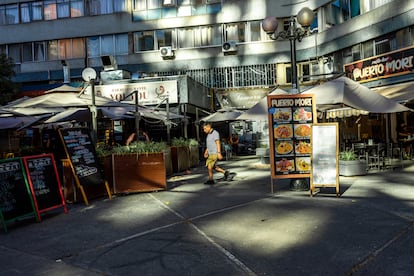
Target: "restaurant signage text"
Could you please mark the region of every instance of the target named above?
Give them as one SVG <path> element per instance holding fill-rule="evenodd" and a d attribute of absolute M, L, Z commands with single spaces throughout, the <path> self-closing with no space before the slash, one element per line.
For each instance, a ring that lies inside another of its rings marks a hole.
<path fill-rule="evenodd" d="M 178 85 L 176 80 L 171 80 L 167 81 L 149 82 L 132 83 L 118 84 L 96 85 L 95 90 L 96 94 L 105 97 L 111 98 L 112 100 L 130 102 L 134 105 L 135 101 L 136 93 L 132 93 L 135 91 L 138 91 L 138 101 L 140 105 L 155 105 L 160 104 L 163 100 L 165 104 L 165 98 L 168 97 L 169 104 L 174 104 L 178 103 Z M 90 90 L 87 92 L 90 93 Z"/>
<path fill-rule="evenodd" d="M 347 64 L 344 65 L 344 70 L 347 76 L 352 79 L 360 82 L 369 81 L 375 79 L 385 78 L 397 75 L 412 73 L 414 68 L 413 64 L 414 54 L 414 47 L 410 47 L 396 51 L 386 53 L 381 55 Z"/>

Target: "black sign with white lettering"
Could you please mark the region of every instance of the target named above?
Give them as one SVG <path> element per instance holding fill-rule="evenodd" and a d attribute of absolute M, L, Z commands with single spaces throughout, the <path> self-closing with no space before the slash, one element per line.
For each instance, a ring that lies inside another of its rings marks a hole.
<path fill-rule="evenodd" d="M 15 158 L 13 159 L 8 159 L 0 160 L 0 208 L 4 221 L 12 221 L 25 216 L 31 215 L 35 216 L 35 211 L 33 202 L 30 191 L 20 158 Z"/>
<path fill-rule="evenodd" d="M 102 173 L 100 170 L 95 148 L 88 129 L 84 128 L 68 128 L 66 129 L 60 129 L 60 134 L 68 155 L 71 161 L 72 165 L 81 185 L 85 186 L 100 185 L 105 183 Z"/>
<path fill-rule="evenodd" d="M 64 202 L 61 184 L 58 176 L 55 162 L 52 154 L 44 154 L 42 155 L 23 157 L 27 178 L 32 189 L 32 193 L 35 198 L 36 209 L 40 212 L 44 210 L 49 210 L 55 207 L 59 207 L 64 205 Z"/>

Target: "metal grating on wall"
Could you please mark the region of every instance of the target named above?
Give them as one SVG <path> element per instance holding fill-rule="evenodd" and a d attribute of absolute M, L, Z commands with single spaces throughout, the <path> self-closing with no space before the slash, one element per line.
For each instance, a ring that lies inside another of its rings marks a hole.
<path fill-rule="evenodd" d="M 154 72 L 159 76 L 165 76 L 183 73 L 187 74 L 191 78 L 209 88 L 225 89 L 229 88 L 252 87 L 258 86 L 259 87 L 276 85 L 276 64 L 260 64 L 258 65 L 228 67 L 222 67 L 206 69 L 199 69 L 189 70 L 185 72 Z"/>

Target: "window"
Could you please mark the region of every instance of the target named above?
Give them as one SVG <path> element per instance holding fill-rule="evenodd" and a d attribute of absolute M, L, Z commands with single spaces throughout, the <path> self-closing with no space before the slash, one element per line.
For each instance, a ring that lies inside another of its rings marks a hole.
<path fill-rule="evenodd" d="M 134 33 L 134 51 L 136 52 L 153 50 L 155 49 L 154 44 L 154 32 L 152 31 L 145 31 L 141 32 L 138 32 Z"/>
<path fill-rule="evenodd" d="M 66 18 L 70 17 L 70 0 L 57 0 L 57 17 L 60 18 Z"/>
<path fill-rule="evenodd" d="M 232 23 L 230 24 L 226 24 L 225 27 L 225 41 L 229 41 L 244 42 L 246 41 L 245 36 L 246 23 Z"/>
<path fill-rule="evenodd" d="M 195 46 L 194 43 L 194 35 L 193 28 L 180 28 L 178 32 L 178 44 L 180 48 L 191 48 Z"/>
<path fill-rule="evenodd" d="M 385 36 L 387 37 L 382 37 L 374 40 L 374 48 L 375 52 L 374 55 L 379 55 L 384 53 L 389 52 L 393 50 L 396 50 L 396 44 L 395 37 L 391 36 Z"/>
<path fill-rule="evenodd" d="M 32 21 L 31 12 L 31 3 L 22 3 L 21 6 L 21 22 L 23 23 Z"/>
<path fill-rule="evenodd" d="M 140 11 L 145 10 L 147 9 L 146 0 L 134 0 L 134 4 L 133 6 L 134 10 Z"/>
<path fill-rule="evenodd" d="M 48 54 L 48 60 L 58 60 L 76 58 L 81 58 L 85 57 L 85 47 L 83 38 L 76 38 L 72 39 L 66 39 L 49 41 L 47 44 Z"/>
<path fill-rule="evenodd" d="M 85 51 L 85 42 L 84 38 L 76 38 L 72 39 L 72 58 L 83 58 L 86 56 Z"/>
<path fill-rule="evenodd" d="M 174 38 L 175 31 L 171 29 L 169 30 L 157 30 L 156 33 L 156 37 L 158 45 L 158 50 L 160 47 L 169 46 L 173 46 L 175 49 L 176 45 Z"/>
<path fill-rule="evenodd" d="M 34 61 L 45 61 L 45 43 L 43 42 L 34 42 L 34 48 L 33 46 L 34 52 Z"/>
<path fill-rule="evenodd" d="M 202 26 L 193 30 L 198 34 L 196 35 L 195 36 L 195 45 L 196 47 L 209 46 L 214 46 L 221 45 L 222 43 L 221 29 L 220 26 Z"/>
<path fill-rule="evenodd" d="M 56 0 L 45 0 L 44 3 L 44 19 L 47 20 L 52 20 L 57 19 L 56 4 Z"/>
<path fill-rule="evenodd" d="M 22 62 L 32 62 L 33 60 L 33 54 L 32 43 L 25 43 L 23 44 L 22 45 Z"/>
<path fill-rule="evenodd" d="M 113 4 L 112 0 L 90 0 L 88 6 L 89 10 L 89 14 L 92 15 L 108 14 L 113 12 Z"/>
<path fill-rule="evenodd" d="M 34 21 L 37 20 L 42 20 L 43 18 L 43 2 L 41 1 L 37 1 L 39 2 L 33 2 L 32 5 L 32 13 L 33 13 L 32 17 Z"/>
<path fill-rule="evenodd" d="M 264 31 L 262 31 L 261 24 L 261 22 L 259 21 L 251 21 L 253 22 L 249 22 L 250 30 L 250 41 L 261 41 L 262 39 L 262 33 L 264 33 Z"/>
<path fill-rule="evenodd" d="M 29 22 L 41 20 L 43 19 L 42 13 L 43 15 L 43 2 L 39 1 L 37 2 L 33 2 L 21 3 L 20 7 L 21 21 L 21 22 L 26 23 L 24 22 Z"/>
<path fill-rule="evenodd" d="M 18 4 L 13 4 L 9 5 L 6 5 L 5 8 L 5 24 L 18 24 L 19 22 L 19 15 Z"/>
<path fill-rule="evenodd" d="M 15 64 L 20 64 L 21 62 L 21 45 L 19 44 L 13 44 L 8 46 L 8 57 L 13 59 L 11 60 L 13 60 Z"/>
<path fill-rule="evenodd" d="M 48 60 L 58 60 L 58 41 L 56 40 L 52 40 L 54 41 L 49 41 L 47 42 L 48 56 Z"/>
<path fill-rule="evenodd" d="M 363 58 L 373 57 L 372 56 L 374 55 L 373 46 L 373 41 L 372 40 L 362 43 Z"/>
<path fill-rule="evenodd" d="M 71 2 L 71 6 L 70 11 L 71 15 L 69 16 L 73 17 L 77 17 L 84 16 L 84 9 L 83 0 L 72 0 Z"/>

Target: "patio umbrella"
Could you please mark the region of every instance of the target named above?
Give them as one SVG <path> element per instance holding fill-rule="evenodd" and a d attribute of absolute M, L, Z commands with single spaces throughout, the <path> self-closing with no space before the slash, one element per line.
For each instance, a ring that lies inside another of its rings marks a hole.
<path fill-rule="evenodd" d="M 68 122 L 70 121 L 87 122 L 91 121 L 91 111 L 87 108 L 70 108 L 56 114 L 52 116 L 43 122 L 45 123 Z M 98 118 L 106 118 L 116 120 L 127 118 L 134 118 L 134 115 L 129 115 L 126 113 L 130 110 L 120 107 L 97 107 L 97 114 Z"/>
<path fill-rule="evenodd" d="M 209 122 L 216 122 L 235 121 L 242 113 L 243 115 L 243 111 L 232 109 L 234 110 L 226 109 L 221 109 L 216 112 L 200 119 L 200 121 Z"/>
<path fill-rule="evenodd" d="M 268 110 L 267 97 L 264 97 L 256 104 L 242 114 L 238 117 L 237 116 L 237 120 L 254 121 L 267 121 L 268 119 Z M 288 94 L 288 92 L 278 88 L 275 89 L 268 94 L 270 95 L 281 95 Z"/>
<path fill-rule="evenodd" d="M 64 84 L 60 86 L 49 90 L 45 91 L 45 93 L 64 92 L 76 92 L 78 93 L 83 89 L 79 87 L 75 87 L 65 84 Z"/>
<path fill-rule="evenodd" d="M 19 129 L 36 122 L 43 118 L 43 116 L 11 116 L 13 115 L 7 116 L 2 116 L 4 115 L 3 113 L 1 117 L 0 115 L 0 129 Z"/>
<path fill-rule="evenodd" d="M 78 96 L 78 93 L 70 92 L 55 92 L 46 94 L 32 98 L 27 98 L 23 100 L 8 104 L 6 109 L 27 108 L 56 108 L 83 107 L 87 107 L 92 105 L 92 101 L 91 96 L 83 94 Z M 97 107 L 102 106 L 116 106 L 120 107 L 133 106 L 130 104 L 122 103 L 103 97 L 97 95 L 95 98 L 95 104 Z"/>
<path fill-rule="evenodd" d="M 393 100 L 389 99 L 358 83 L 346 77 L 341 77 L 309 89 L 301 94 L 314 94 L 316 98 L 316 105 L 318 110 L 323 111 L 344 107 L 351 107 L 355 109 L 376 113 L 391 113 L 407 111 L 411 110 L 411 109 L 400 104 Z"/>

